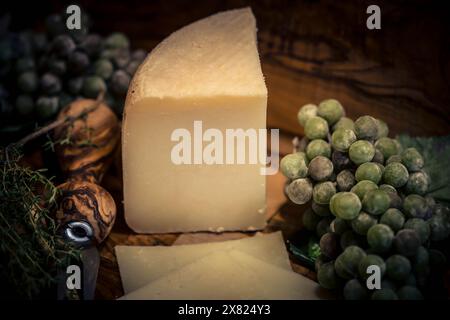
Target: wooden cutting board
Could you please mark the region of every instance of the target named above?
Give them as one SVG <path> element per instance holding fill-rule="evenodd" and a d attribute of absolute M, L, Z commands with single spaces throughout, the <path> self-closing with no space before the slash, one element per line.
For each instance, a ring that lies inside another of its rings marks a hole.
<path fill-rule="evenodd" d="M 148 235 L 135 233 L 127 226 L 123 215 L 122 196 L 122 184 L 120 176 L 120 156 L 115 166 L 105 177 L 102 184 L 114 196 L 118 209 L 117 219 L 110 235 L 100 248 L 101 261 L 97 284 L 96 299 L 115 299 L 123 295 L 123 291 L 117 262 L 114 252 L 114 246 L 119 245 L 172 245 L 231 240 L 249 236 L 253 234 L 248 232 L 224 232 L 219 234 L 207 232 L 168 234 L 156 234 Z M 281 230 L 286 241 L 290 239 L 302 228 L 301 221 L 302 212 L 307 206 L 298 206 L 287 201 L 283 191 L 286 179 L 279 171 L 276 175 L 268 176 L 266 181 L 267 195 L 267 218 L 269 222 L 264 232 L 272 232 Z M 280 154 L 283 155 L 292 152 L 292 136 L 280 135 Z M 293 270 L 315 280 L 315 273 L 302 266 L 291 256 L 291 262 Z"/>

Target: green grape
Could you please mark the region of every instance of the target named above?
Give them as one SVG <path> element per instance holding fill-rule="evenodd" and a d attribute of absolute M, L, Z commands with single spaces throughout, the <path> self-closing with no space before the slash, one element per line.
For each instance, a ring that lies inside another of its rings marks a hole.
<path fill-rule="evenodd" d="M 317 116 L 317 106 L 313 104 L 306 104 L 299 109 L 297 116 L 298 121 L 302 127 L 305 127 L 307 120 L 308 120 L 313 117 Z"/>
<path fill-rule="evenodd" d="M 429 239 L 430 233 L 430 226 L 424 220 L 417 218 L 412 218 L 407 220 L 404 226 L 405 229 L 414 229 L 419 237 L 421 244 L 423 244 Z"/>
<path fill-rule="evenodd" d="M 383 138 L 378 139 L 375 144 L 375 148 L 380 151 L 383 155 L 384 158 L 387 159 L 392 156 L 398 154 L 399 152 L 397 149 L 397 144 L 393 141 L 395 140 L 387 137 L 383 137 Z"/>
<path fill-rule="evenodd" d="M 348 230 L 344 232 L 343 233 L 340 238 L 340 245 L 343 250 L 350 246 L 362 246 L 364 243 L 363 238 L 352 231 L 352 230 Z"/>
<path fill-rule="evenodd" d="M 398 297 L 396 293 L 391 289 L 387 288 L 388 289 L 382 289 L 374 291 L 371 297 L 371 300 L 398 300 Z"/>
<path fill-rule="evenodd" d="M 333 127 L 333 131 L 335 131 L 339 129 L 346 129 L 354 131 L 354 123 L 352 119 L 346 117 L 342 117 L 335 123 Z"/>
<path fill-rule="evenodd" d="M 372 161 L 373 162 L 380 164 L 384 164 L 384 159 L 385 159 L 383 155 L 380 150 L 375 148 L 375 153 L 373 158 Z"/>
<path fill-rule="evenodd" d="M 361 182 L 359 181 L 368 180 L 373 182 L 377 185 L 381 179 L 382 175 L 382 171 L 378 165 L 378 164 L 371 162 L 367 162 L 362 164 L 357 168 L 355 175 L 356 181 Z"/>
<path fill-rule="evenodd" d="M 331 262 L 325 263 L 320 266 L 318 271 L 317 276 L 318 281 L 321 286 L 327 289 L 336 289 L 338 286 L 340 281 L 338 276 L 335 270 L 334 263 L 332 260 Z"/>
<path fill-rule="evenodd" d="M 357 195 L 353 193 L 349 192 L 337 192 L 330 200 L 330 209 L 332 213 L 336 216 L 345 220 L 351 220 L 357 217 L 362 207 L 361 202 Z"/>
<path fill-rule="evenodd" d="M 384 182 L 396 188 L 399 188 L 403 186 L 407 183 L 409 176 L 409 174 L 407 168 L 402 164 L 398 162 L 393 162 L 386 165 L 383 175 L 383 178 Z"/>
<path fill-rule="evenodd" d="M 401 154 L 402 163 L 403 163 L 410 172 L 418 171 L 419 170 L 423 168 L 424 162 L 423 158 L 419 152 L 414 148 L 406 148 Z"/>
<path fill-rule="evenodd" d="M 393 281 L 389 279 L 386 278 L 388 277 L 384 277 L 381 282 L 381 289 L 389 289 L 395 291 L 393 292 L 397 291 L 398 288 L 396 283 Z"/>
<path fill-rule="evenodd" d="M 399 155 L 393 155 L 389 157 L 385 162 L 386 165 L 388 165 L 388 164 L 396 162 L 401 163 L 401 156 Z"/>
<path fill-rule="evenodd" d="M 441 241 L 449 237 L 450 233 L 450 229 L 447 221 L 446 220 L 444 216 L 434 214 L 427 222 L 430 228 L 430 239 L 433 241 Z"/>
<path fill-rule="evenodd" d="M 332 259 L 336 258 L 339 254 L 340 252 L 339 241 L 339 237 L 336 233 L 327 232 L 321 236 L 319 244 L 320 246 L 321 253 L 327 257 Z"/>
<path fill-rule="evenodd" d="M 404 284 L 410 286 L 415 286 L 417 285 L 417 281 L 416 278 L 413 273 L 410 273 L 406 279 L 404 280 Z"/>
<path fill-rule="evenodd" d="M 351 145 L 349 149 L 349 156 L 352 161 L 356 164 L 359 165 L 363 163 L 372 161 L 373 158 L 375 154 L 375 149 L 373 145 L 369 142 L 364 140 L 358 140 Z"/>
<path fill-rule="evenodd" d="M 372 226 L 377 224 L 377 220 L 373 217 L 365 212 L 361 212 L 355 219 L 351 220 L 352 229 L 358 234 L 362 235 L 366 235 L 368 230 L 369 230 Z"/>
<path fill-rule="evenodd" d="M 303 204 L 309 201 L 312 197 L 312 185 L 310 180 L 306 178 L 300 178 L 302 179 L 297 179 L 291 182 L 288 186 L 286 191 L 289 198 L 293 203 L 299 204 Z"/>
<path fill-rule="evenodd" d="M 317 112 L 318 115 L 326 120 L 330 126 L 334 124 L 343 116 L 344 116 L 344 110 L 342 106 L 337 100 L 333 99 L 328 99 L 323 101 L 318 105 Z"/>
<path fill-rule="evenodd" d="M 405 218 L 402 212 L 399 210 L 395 208 L 390 208 L 381 216 L 380 223 L 384 224 L 388 226 L 395 232 L 396 232 L 403 228 L 404 222 L 405 222 Z"/>
<path fill-rule="evenodd" d="M 333 219 L 330 217 L 323 217 L 319 222 L 316 227 L 316 234 L 317 234 L 319 238 L 323 236 L 325 234 L 329 232 L 330 232 L 330 223 L 331 223 Z"/>
<path fill-rule="evenodd" d="M 296 152 L 298 153 L 289 154 L 282 158 L 280 162 L 280 169 L 283 174 L 288 178 L 292 180 L 300 178 L 306 178 L 308 171 L 308 166 L 307 168 L 308 162 L 306 156 L 303 152 Z"/>
<path fill-rule="evenodd" d="M 376 252 L 382 253 L 390 250 L 394 238 L 394 234 L 392 230 L 389 226 L 382 224 L 378 224 L 373 226 L 368 230 L 367 235 L 367 240 L 370 247 Z"/>
<path fill-rule="evenodd" d="M 85 77 L 83 84 L 82 91 L 84 95 L 85 96 L 89 98 L 96 98 L 101 91 L 106 91 L 106 85 L 103 79 L 97 76 L 90 76 L 86 78 Z"/>
<path fill-rule="evenodd" d="M 390 200 L 391 200 L 389 196 L 386 192 L 382 190 L 377 189 L 373 190 L 367 192 L 364 197 L 362 203 L 364 210 L 369 213 L 375 215 L 380 215 L 384 213 L 388 209 L 390 204 Z"/>
<path fill-rule="evenodd" d="M 362 248 L 355 246 L 348 246 L 337 258 L 334 264 L 336 272 L 341 278 L 348 279 L 352 279 L 358 275 L 358 269 L 359 265 L 362 260 L 366 255 L 366 254 Z"/>
<path fill-rule="evenodd" d="M 384 261 L 380 256 L 372 254 L 368 254 L 361 260 L 359 265 L 358 267 L 359 275 L 363 280 L 367 279 L 370 275 L 370 273 L 367 273 L 369 266 L 378 266 L 380 269 L 380 276 L 383 277 L 386 271 L 386 265 Z M 381 288 L 385 288 L 382 285 Z"/>
<path fill-rule="evenodd" d="M 356 182 L 355 177 L 351 171 L 347 170 L 343 170 L 336 176 L 336 181 L 339 191 L 350 191 L 353 186 L 354 186 Z"/>
<path fill-rule="evenodd" d="M 360 139 L 373 140 L 377 138 L 378 134 L 378 122 L 375 118 L 366 115 L 366 116 L 359 117 L 355 122 L 355 130 L 356 136 Z"/>
<path fill-rule="evenodd" d="M 417 250 L 421 244 L 420 239 L 416 231 L 412 229 L 403 229 L 398 232 L 395 236 L 393 243 L 395 248 L 397 252 L 405 256 L 412 256 L 416 254 Z"/>
<path fill-rule="evenodd" d="M 334 169 L 332 162 L 327 158 L 322 156 L 318 156 L 316 157 L 310 161 L 308 169 L 308 173 L 313 180 L 320 182 L 320 181 L 324 181 L 330 178 L 333 173 L 333 169 Z"/>
<path fill-rule="evenodd" d="M 384 191 L 388 193 L 392 193 L 397 194 L 397 190 L 392 186 L 388 184 L 381 184 L 379 187 L 379 189 Z"/>
<path fill-rule="evenodd" d="M 416 287 L 410 286 L 402 286 L 397 292 L 397 294 L 400 300 L 423 300 L 424 298 L 422 294 Z"/>
<path fill-rule="evenodd" d="M 403 202 L 403 209 L 406 215 L 411 218 L 422 218 L 422 219 L 426 218 L 429 214 L 431 210 L 428 206 L 426 201 L 422 196 L 414 194 L 413 194 L 406 196 Z"/>
<path fill-rule="evenodd" d="M 311 231 L 315 231 L 318 223 L 319 223 L 321 219 L 322 218 L 318 216 L 309 208 L 303 213 L 302 217 L 302 221 L 303 225 L 306 229 Z"/>
<path fill-rule="evenodd" d="M 309 143 L 306 148 L 306 154 L 309 160 L 311 160 L 316 157 L 319 156 L 323 156 L 327 158 L 331 158 L 331 148 L 329 144 L 325 141 L 321 139 L 316 139 L 309 142 Z"/>
<path fill-rule="evenodd" d="M 345 285 L 343 289 L 343 294 L 345 299 L 348 300 L 366 300 L 369 294 L 367 288 L 362 285 L 359 280 L 355 279 L 350 279 Z"/>
<path fill-rule="evenodd" d="M 408 277 L 412 270 L 411 262 L 405 257 L 401 255 L 396 254 L 389 257 L 386 261 L 386 275 L 391 279 L 397 281 L 404 281 Z"/>
<path fill-rule="evenodd" d="M 410 174 L 408 180 L 406 184 L 405 190 L 407 194 L 415 194 L 424 195 L 427 193 L 429 186 L 429 178 L 428 176 L 425 172 L 419 171 Z"/>
<path fill-rule="evenodd" d="M 355 133 L 351 130 L 347 129 L 339 129 L 335 131 L 334 131 L 331 137 L 331 142 L 334 149 L 343 152 L 347 152 L 351 145 L 356 141 L 356 137 Z"/>
<path fill-rule="evenodd" d="M 331 211 L 330 213 L 328 202 L 326 205 L 322 205 L 312 201 L 311 207 L 314 212 L 315 213 L 319 216 L 324 217 L 331 216 Z"/>
<path fill-rule="evenodd" d="M 305 134 L 310 140 L 319 139 L 326 139 L 329 132 L 328 123 L 323 118 L 315 116 L 308 119 L 305 124 L 304 130 Z"/>
<path fill-rule="evenodd" d="M 338 235 L 342 235 L 347 231 L 349 227 L 346 221 L 346 220 L 339 218 L 336 217 L 331 223 L 330 226 L 330 230 L 334 233 Z"/>
<path fill-rule="evenodd" d="M 359 182 L 353 187 L 352 187 L 350 191 L 354 193 L 358 196 L 360 200 L 363 200 L 367 192 L 378 189 L 378 186 L 372 181 L 366 180 L 364 180 Z"/>
<path fill-rule="evenodd" d="M 332 196 L 336 193 L 336 189 L 333 183 L 328 181 L 326 182 L 317 183 L 314 187 L 313 190 L 313 199 L 315 203 L 319 204 L 324 205 L 328 204 Z"/>
<path fill-rule="evenodd" d="M 389 133 L 389 129 L 387 124 L 383 121 L 379 119 L 377 119 L 377 138 L 379 139 L 385 137 L 387 137 Z"/>
<path fill-rule="evenodd" d="M 47 119 L 52 117 L 56 115 L 58 111 L 59 107 L 59 102 L 57 97 L 39 97 L 36 103 L 36 111 L 38 115 L 41 119 Z"/>
<path fill-rule="evenodd" d="M 110 61 L 106 59 L 100 59 L 95 62 L 94 67 L 94 74 L 106 80 L 108 80 L 112 75 L 114 71 L 114 67 Z"/>
<path fill-rule="evenodd" d="M 113 33 L 106 38 L 105 40 L 105 44 L 106 48 L 112 49 L 129 48 L 129 41 L 127 37 L 122 33 L 121 33 L 115 32 L 117 33 Z"/>

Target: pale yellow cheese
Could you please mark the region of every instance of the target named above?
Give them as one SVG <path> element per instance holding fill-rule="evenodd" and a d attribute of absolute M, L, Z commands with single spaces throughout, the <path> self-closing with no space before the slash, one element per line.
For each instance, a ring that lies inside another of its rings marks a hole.
<path fill-rule="evenodd" d="M 174 164 L 171 158 L 171 152 L 176 143 L 170 140 L 175 129 L 185 128 L 193 135 L 193 121 L 202 121 L 203 130 L 211 128 L 217 129 L 225 136 L 226 129 L 266 129 L 266 115 L 267 91 L 261 70 L 256 41 L 256 22 L 250 9 L 246 8 L 217 14 L 189 25 L 172 34 L 152 51 L 135 74 L 128 92 L 124 114 L 122 140 L 125 218 L 128 224 L 134 231 L 144 233 L 159 233 L 193 231 L 253 230 L 265 227 L 265 177 L 260 173 L 261 164 Z"/>
<path fill-rule="evenodd" d="M 242 300 L 257 299 L 286 300 L 319 299 L 319 285 L 303 276 L 272 265 L 239 251 L 232 250 L 230 251 L 212 253 L 188 265 L 154 281 L 145 286 L 122 297 L 123 300 L 147 300 L 157 299 L 161 300 L 184 299 L 188 300 L 203 299 L 211 300 L 222 299 Z"/>
<path fill-rule="evenodd" d="M 237 240 L 232 240 L 220 242 L 187 245 L 165 246 L 116 246 L 115 251 L 118 262 L 123 287 L 125 294 L 129 293 L 159 278 L 167 275 L 207 255 L 215 252 L 222 253 L 232 250 L 242 252 L 254 257 L 259 260 L 273 265 L 286 270 L 291 270 L 289 259 L 281 232 L 271 233 L 272 234 L 258 235 Z"/>

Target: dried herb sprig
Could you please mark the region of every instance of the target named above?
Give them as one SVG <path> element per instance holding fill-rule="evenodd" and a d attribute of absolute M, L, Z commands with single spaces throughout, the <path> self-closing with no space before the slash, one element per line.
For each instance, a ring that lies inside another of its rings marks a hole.
<path fill-rule="evenodd" d="M 62 238 L 58 229 L 59 227 L 55 220 L 51 217 L 51 213 L 55 208 L 59 192 L 51 179 L 45 176 L 45 169 L 34 170 L 21 165 L 22 147 L 28 142 L 62 125 L 66 125 L 86 116 L 97 108 L 103 100 L 104 93 L 100 93 L 95 102 L 77 115 L 57 120 L 25 137 L 17 142 L 9 145 L 4 149 L 0 149 L 0 282 L 16 292 L 13 293 L 19 297 L 32 298 L 58 282 L 58 270 L 65 270 L 67 265 L 79 259 L 80 251 Z"/>
<path fill-rule="evenodd" d="M 22 166 L 19 162 L 22 153 L 17 149 L 10 149 L 7 161 L 4 152 L 0 152 L 0 254 L 2 282 L 9 283 L 10 287 L 15 290 L 17 296 L 31 298 L 48 288 L 57 281 L 57 269 L 66 267 L 71 261 L 79 259 L 79 250 L 67 243 L 59 234 L 57 225 L 50 214 L 56 205 L 58 190 L 52 182 L 44 174 L 44 170 L 35 170 Z"/>

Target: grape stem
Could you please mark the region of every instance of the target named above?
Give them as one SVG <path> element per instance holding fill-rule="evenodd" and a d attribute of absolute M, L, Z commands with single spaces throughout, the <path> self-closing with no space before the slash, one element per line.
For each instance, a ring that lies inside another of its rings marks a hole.
<path fill-rule="evenodd" d="M 105 92 L 101 91 L 96 98 L 95 103 L 88 107 L 82 110 L 81 112 L 74 116 L 67 116 L 64 118 L 56 120 L 26 136 L 18 141 L 7 146 L 6 151 L 11 147 L 21 147 L 30 141 L 62 125 L 67 123 L 71 123 L 83 117 L 89 113 L 95 110 L 104 100 L 104 96 Z M 8 152 L 6 152 L 6 157 L 8 160 Z"/>

